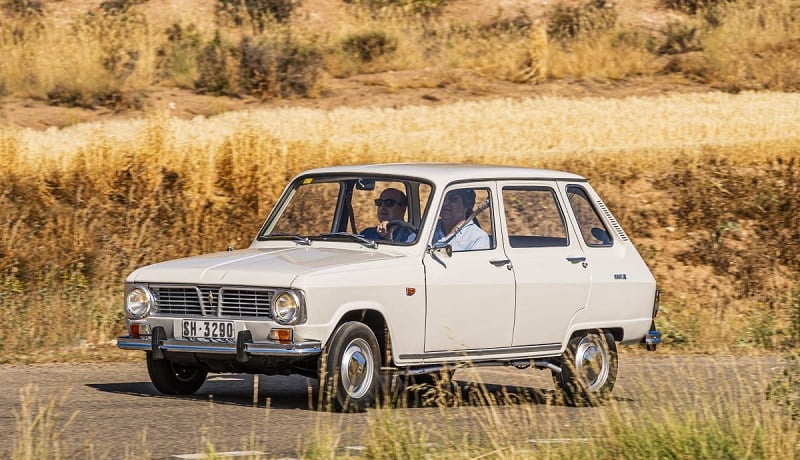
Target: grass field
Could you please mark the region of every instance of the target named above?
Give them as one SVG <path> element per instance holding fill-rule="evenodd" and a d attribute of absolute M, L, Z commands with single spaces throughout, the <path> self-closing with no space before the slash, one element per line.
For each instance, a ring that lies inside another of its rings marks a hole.
<path fill-rule="evenodd" d="M 0 232 L 0 299 L 5 318 L 0 327 L 0 344 L 4 361 L 47 348 L 107 342 L 122 330 L 121 288 L 125 275 L 136 267 L 171 258 L 247 245 L 290 177 L 302 170 L 325 165 L 405 161 L 443 161 L 503 164 L 564 169 L 589 177 L 635 242 L 655 274 L 662 291 L 663 314 L 658 319 L 669 345 L 694 350 L 749 348 L 782 349 L 797 341 L 791 319 L 800 308 L 800 292 L 796 286 L 800 257 L 792 248 L 800 235 L 800 184 L 798 176 L 800 97 L 785 93 L 709 93 L 642 98 L 497 100 L 429 108 L 308 110 L 284 109 L 223 114 L 214 118 L 183 121 L 159 115 L 140 121 L 88 124 L 47 132 L 7 129 L 0 132 L 0 172 L 3 190 L 0 212 L 5 223 Z"/>

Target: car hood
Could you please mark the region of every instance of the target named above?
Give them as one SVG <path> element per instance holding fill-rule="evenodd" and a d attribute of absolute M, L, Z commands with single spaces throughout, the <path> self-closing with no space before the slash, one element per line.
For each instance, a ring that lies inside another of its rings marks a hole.
<path fill-rule="evenodd" d="M 293 280 L 299 275 L 321 270 L 396 257 L 382 252 L 331 248 L 298 247 L 297 248 L 263 249 L 248 249 L 215 253 L 164 262 L 141 268 L 131 274 L 127 280 L 135 282 L 195 284 L 214 284 L 258 286 L 291 287 Z"/>

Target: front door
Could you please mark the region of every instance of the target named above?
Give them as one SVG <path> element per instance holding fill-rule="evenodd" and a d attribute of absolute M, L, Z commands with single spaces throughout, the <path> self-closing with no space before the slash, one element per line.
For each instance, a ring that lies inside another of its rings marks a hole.
<path fill-rule="evenodd" d="M 451 212 L 464 212 L 466 217 L 488 200 L 488 207 L 481 211 L 448 240 L 454 250 L 451 257 L 426 253 L 424 260 L 426 279 L 427 301 L 425 351 L 459 351 L 507 347 L 511 346 L 514 317 L 514 305 L 515 299 L 514 276 L 496 231 L 499 217 L 494 183 L 477 183 L 473 184 L 460 184 L 447 190 L 437 210 L 440 221 L 437 225 L 438 232 L 431 239 L 431 244 L 450 229 L 444 223 Z"/>

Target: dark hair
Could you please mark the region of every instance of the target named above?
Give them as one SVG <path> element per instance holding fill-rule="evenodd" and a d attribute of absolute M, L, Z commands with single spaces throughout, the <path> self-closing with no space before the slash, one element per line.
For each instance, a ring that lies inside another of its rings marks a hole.
<path fill-rule="evenodd" d="M 396 188 L 392 187 L 388 187 L 381 192 L 381 195 L 387 191 L 395 191 L 399 193 L 400 195 L 400 199 L 399 204 L 404 205 L 404 206 L 408 204 L 408 202 L 406 194 L 400 190 Z"/>
<path fill-rule="evenodd" d="M 459 189 L 448 192 L 448 194 L 452 194 L 456 195 L 460 197 L 466 209 L 464 218 L 468 217 L 472 214 L 476 198 L 476 194 L 474 189 L 469 188 L 465 189 Z"/>

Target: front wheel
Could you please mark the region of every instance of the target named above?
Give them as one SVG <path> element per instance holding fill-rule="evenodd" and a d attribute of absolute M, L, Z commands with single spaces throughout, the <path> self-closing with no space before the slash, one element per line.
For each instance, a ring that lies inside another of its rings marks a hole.
<path fill-rule="evenodd" d="M 613 336 L 609 332 L 595 331 L 588 331 L 574 337 L 570 340 L 562 357 L 561 373 L 553 371 L 552 376 L 557 388 L 561 393 L 566 404 L 573 406 L 593 406 L 601 404 L 609 398 L 615 383 L 618 369 L 618 360 L 616 346 Z"/>
<path fill-rule="evenodd" d="M 202 386 L 206 379 L 207 375 L 207 371 L 197 368 L 185 366 L 175 363 L 167 359 L 154 360 L 149 352 L 147 354 L 147 368 L 151 381 L 158 391 L 164 394 L 173 395 L 189 395 L 193 394 Z"/>
<path fill-rule="evenodd" d="M 334 333 L 320 362 L 320 388 L 323 393 L 323 401 L 332 405 L 336 411 L 363 411 L 374 403 L 380 381 L 379 377 L 380 367 L 380 351 L 376 337 L 370 328 L 360 322 L 347 322 L 338 327 Z"/>

